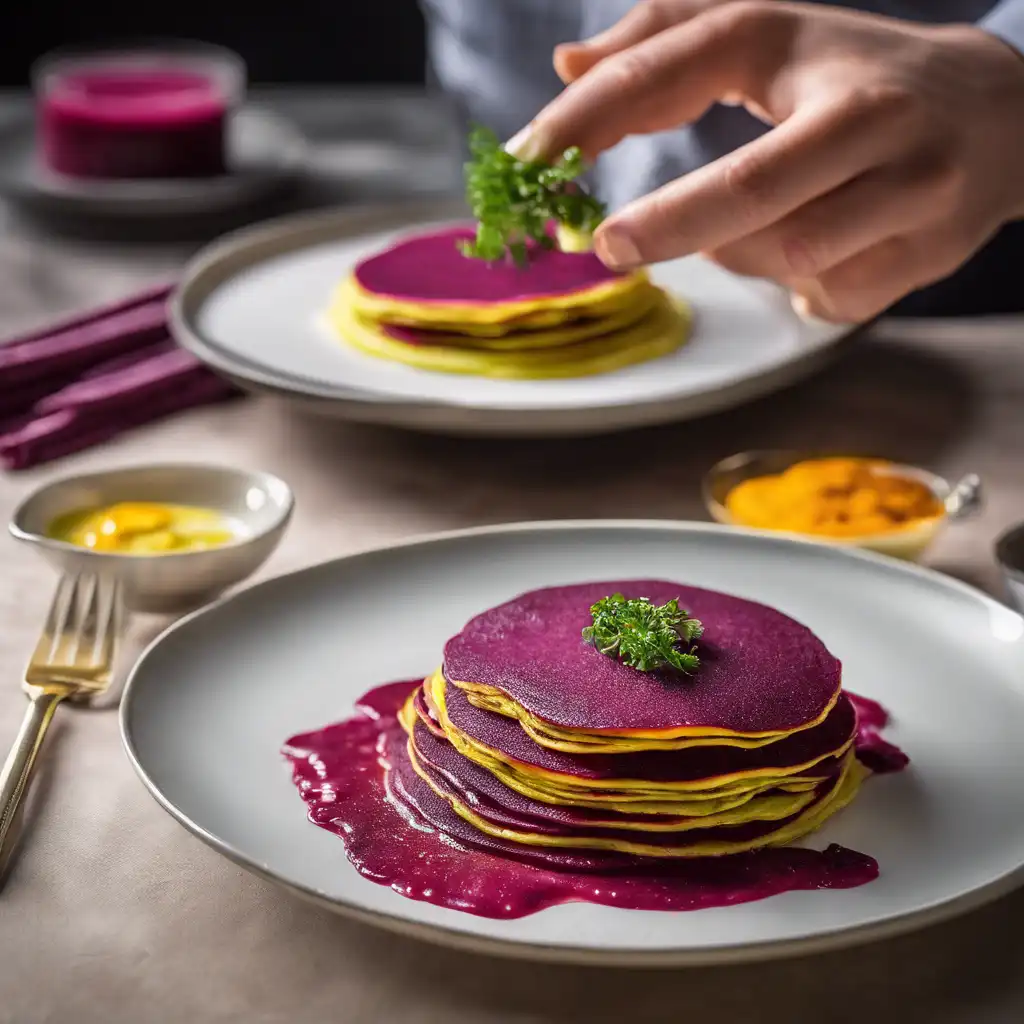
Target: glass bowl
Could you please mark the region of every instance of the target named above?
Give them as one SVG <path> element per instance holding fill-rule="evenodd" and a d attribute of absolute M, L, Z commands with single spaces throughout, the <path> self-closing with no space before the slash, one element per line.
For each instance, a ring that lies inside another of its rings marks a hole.
<path fill-rule="evenodd" d="M 968 474 L 954 484 L 923 468 L 897 463 L 889 463 L 893 473 L 924 483 L 944 507 L 941 515 L 900 528 L 852 537 L 834 537 L 811 533 L 799 533 L 800 538 L 831 545 L 862 548 L 906 560 L 919 560 L 949 522 L 966 517 L 979 509 L 981 501 L 981 483 L 976 474 Z M 728 525 L 738 525 L 726 507 L 727 494 L 737 485 L 751 478 L 779 474 L 801 461 L 825 458 L 846 457 L 830 453 L 783 450 L 753 450 L 736 454 L 720 461 L 707 472 L 702 483 L 703 500 L 714 521 Z"/>
<path fill-rule="evenodd" d="M 244 99 L 247 72 L 240 56 L 222 47 L 181 40 L 154 40 L 144 42 L 55 50 L 38 59 L 32 70 L 40 164 L 46 171 L 68 178 L 115 180 L 209 178 L 228 172 L 227 121 Z"/>

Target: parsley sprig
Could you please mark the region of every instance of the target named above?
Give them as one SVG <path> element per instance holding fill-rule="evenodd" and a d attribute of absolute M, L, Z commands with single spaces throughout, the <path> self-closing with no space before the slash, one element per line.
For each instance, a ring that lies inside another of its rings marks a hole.
<path fill-rule="evenodd" d="M 484 128 L 474 128 L 469 139 L 471 158 L 465 167 L 466 199 L 477 222 L 476 239 L 460 243 L 464 255 L 493 262 L 508 254 L 519 266 L 526 263 L 530 241 L 550 250 L 555 242 L 547 233 L 547 224 L 553 220 L 576 235 L 590 235 L 605 216 L 605 206 L 574 183 L 586 168 L 580 150 L 574 147 L 565 151 L 556 163 L 520 160 L 506 151 L 494 133 Z"/>
<path fill-rule="evenodd" d="M 700 663 L 695 651 L 696 643 L 703 634 L 703 624 L 680 608 L 677 599 L 655 607 L 648 598 L 626 599 L 620 592 L 600 600 L 591 607 L 592 624 L 581 631 L 584 640 L 594 645 L 597 650 L 643 672 L 649 672 L 662 667 L 670 666 L 687 673 L 695 672 Z"/>

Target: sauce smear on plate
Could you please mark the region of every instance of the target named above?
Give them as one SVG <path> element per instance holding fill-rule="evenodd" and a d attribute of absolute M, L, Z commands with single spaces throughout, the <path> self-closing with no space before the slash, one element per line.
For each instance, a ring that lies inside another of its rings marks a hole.
<path fill-rule="evenodd" d="M 418 679 L 379 686 L 359 700 L 357 716 L 317 731 L 293 737 L 283 750 L 293 765 L 293 778 L 308 806 L 310 820 L 342 838 L 349 860 L 363 876 L 413 899 L 490 918 L 516 919 L 561 903 L 581 901 L 629 909 L 679 911 L 730 905 L 762 899 L 785 891 L 858 887 L 878 877 L 878 865 L 872 857 L 832 844 L 822 851 L 792 847 L 772 848 L 725 857 L 655 863 L 643 871 L 587 872 L 555 871 L 509 857 L 462 847 L 427 823 L 393 794 L 390 762 L 405 755 L 406 734 L 396 718 L 402 703 L 422 681 Z M 877 735 L 887 719 L 883 708 L 871 701 L 851 695 L 861 723 L 856 751 L 874 772 L 899 770 L 907 763 L 905 755 Z"/>

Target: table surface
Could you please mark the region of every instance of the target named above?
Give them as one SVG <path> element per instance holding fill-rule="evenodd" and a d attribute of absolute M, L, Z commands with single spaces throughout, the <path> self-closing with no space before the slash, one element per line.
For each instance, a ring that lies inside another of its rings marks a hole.
<path fill-rule="evenodd" d="M 26 837 L 0 904 L 0 1022 L 93 1024 L 205 1022 L 534 1022 L 695 1019 L 734 1022 L 1007 1022 L 1024 1020 L 1024 892 L 943 926 L 873 946 L 800 960 L 738 967 L 646 973 L 514 964 L 434 948 L 344 920 L 298 901 L 221 858 L 175 824 L 144 791 L 122 754 L 114 712 L 68 710 L 58 716 L 28 808 Z M 263 575 L 271 575 L 417 532 L 503 521 L 584 517 L 704 518 L 697 481 L 716 458 L 747 447 L 802 445 L 875 452 L 929 466 L 948 476 L 976 470 L 987 483 L 987 507 L 978 518 L 948 531 L 930 558 L 933 566 L 995 592 L 1000 587 L 990 554 L 996 533 L 1024 514 L 1024 322 L 881 324 L 811 381 L 731 414 L 603 441 L 602 465 L 623 468 L 598 477 L 583 442 L 529 443 L 439 439 L 303 419 L 274 399 L 254 399 L 182 415 L 95 450 L 23 474 L 0 476 L 0 518 L 6 519 L 23 494 L 60 474 L 135 462 L 195 457 L 267 470 L 288 478 L 298 498 L 294 524 Z M 74 309 L 124 294 L 177 268 L 189 250 L 61 240 L 10 219 L 0 226 L 0 337 Z M 16 683 L 46 609 L 54 579 L 29 550 L 0 540 L 0 738 L 13 737 L 24 704 Z M 332 151 L 354 184 L 402 191 L 398 178 L 383 186 L 378 110 L 409 121 L 435 159 L 437 131 L 423 131 L 419 96 L 289 96 L 282 103 L 314 120 L 371 126 L 363 139 L 350 132 Z M 134 625 L 130 645 L 135 649 L 163 625 L 149 620 Z M 365 173 L 345 161 L 346 151 L 377 167 Z"/>

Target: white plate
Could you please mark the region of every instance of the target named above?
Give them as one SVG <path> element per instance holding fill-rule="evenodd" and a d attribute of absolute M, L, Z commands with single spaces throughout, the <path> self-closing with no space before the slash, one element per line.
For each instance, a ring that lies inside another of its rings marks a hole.
<path fill-rule="evenodd" d="M 599 432 L 703 415 L 738 404 L 789 383 L 810 371 L 851 328 L 803 321 L 793 313 L 785 295 L 772 285 L 737 277 L 696 256 L 656 267 L 655 280 L 690 301 L 696 313 L 692 341 L 672 355 L 615 372 L 577 379 L 545 381 L 502 381 L 425 371 L 376 359 L 343 344 L 326 328 L 321 317 L 335 288 L 357 261 L 407 232 L 460 215 L 459 206 L 419 203 L 284 219 L 233 235 L 200 254 L 187 270 L 172 312 L 172 325 L 180 341 L 207 362 L 245 385 L 269 388 L 312 403 L 320 411 L 357 419 L 466 433 L 534 434 Z"/>
<path fill-rule="evenodd" d="M 229 173 L 215 178 L 105 181 L 72 179 L 56 175 L 40 167 L 35 149 L 35 130 L 31 121 L 19 121 L 0 132 L 0 193 L 13 201 L 53 212 L 83 216 L 144 219 L 208 215 L 232 210 L 263 199 L 295 181 L 305 162 L 307 145 L 295 124 L 273 112 L 250 106 L 235 113 L 228 124 L 227 145 Z"/>
<path fill-rule="evenodd" d="M 561 960 L 656 964 L 755 959 L 830 948 L 905 931 L 973 907 L 1021 882 L 1024 873 L 1024 788 L 1020 781 L 1020 753 L 1024 727 L 1024 618 L 973 589 L 933 572 L 876 556 L 701 524 L 591 522 L 503 527 L 453 533 L 346 558 L 264 583 L 184 620 L 151 646 L 131 675 L 122 706 L 122 731 L 129 754 L 150 791 L 179 821 L 227 857 L 333 909 L 394 929 L 466 948 Z M 846 686 L 885 703 L 895 718 L 889 736 L 912 757 L 908 771 L 869 780 L 855 803 L 812 839 L 816 848 L 835 841 L 877 857 L 882 872 L 875 882 L 851 890 L 794 892 L 739 906 L 679 913 L 627 911 L 586 904 L 562 905 L 516 921 L 494 921 L 409 900 L 360 876 L 346 861 L 339 838 L 311 824 L 278 750 L 284 738 L 348 716 L 357 697 L 375 684 L 424 674 L 436 665 L 443 642 L 473 614 L 526 589 L 550 584 L 658 575 L 769 602 L 810 625 L 843 661 Z"/>

